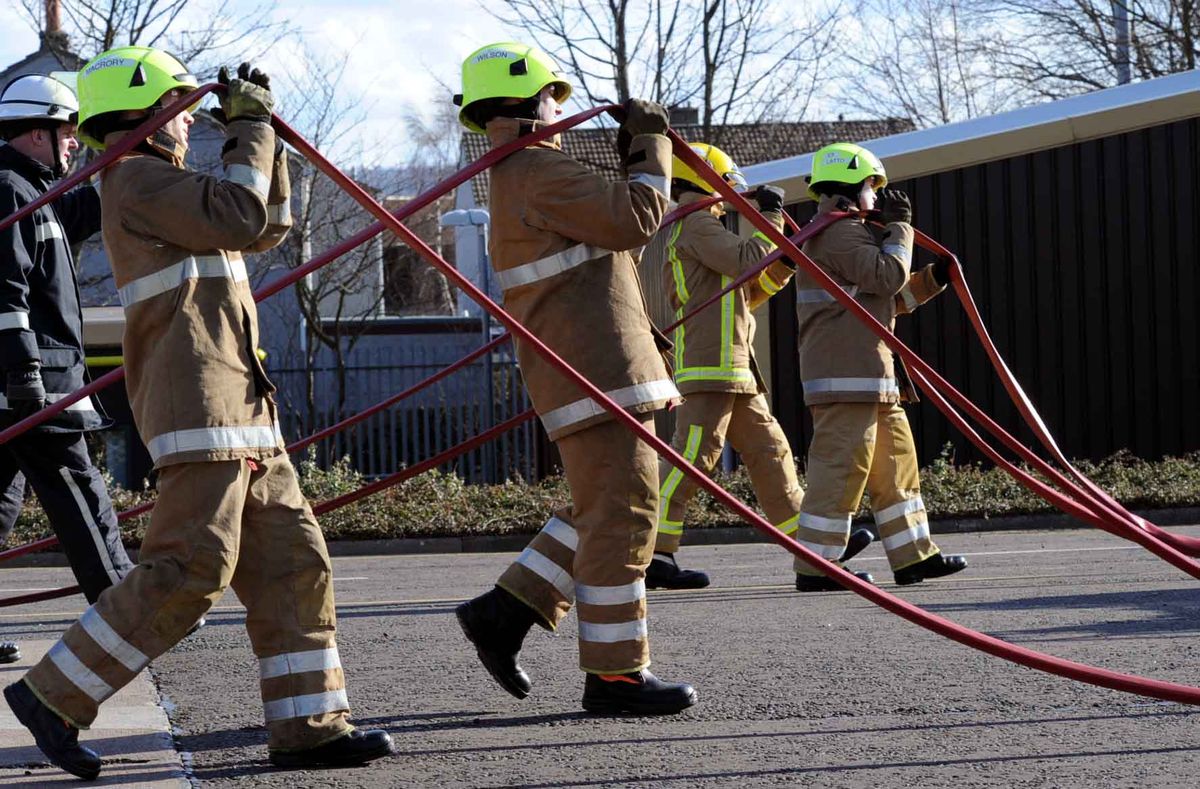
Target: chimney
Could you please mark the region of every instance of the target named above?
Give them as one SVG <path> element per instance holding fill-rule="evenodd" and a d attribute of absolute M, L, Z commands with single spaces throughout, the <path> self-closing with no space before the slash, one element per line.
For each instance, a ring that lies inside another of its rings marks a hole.
<path fill-rule="evenodd" d="M 699 112 L 698 108 L 692 107 L 685 107 L 673 106 L 668 108 L 669 114 L 669 122 L 672 127 L 684 125 L 699 125 Z"/>
<path fill-rule="evenodd" d="M 45 34 L 48 36 L 53 36 L 62 32 L 61 25 L 61 15 L 60 0 L 46 0 L 45 5 Z"/>

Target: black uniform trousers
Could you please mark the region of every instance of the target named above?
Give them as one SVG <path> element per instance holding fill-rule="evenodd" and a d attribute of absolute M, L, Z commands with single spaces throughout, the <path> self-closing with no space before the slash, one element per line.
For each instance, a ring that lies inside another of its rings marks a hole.
<path fill-rule="evenodd" d="M 103 478 L 91 461 L 83 433 L 31 432 L 0 445 L 0 516 L 0 534 L 5 534 L 20 511 L 20 475 L 24 476 L 45 510 L 51 526 L 89 603 L 94 602 L 103 591 L 123 578 L 134 567 L 121 542 L 117 519 Z"/>

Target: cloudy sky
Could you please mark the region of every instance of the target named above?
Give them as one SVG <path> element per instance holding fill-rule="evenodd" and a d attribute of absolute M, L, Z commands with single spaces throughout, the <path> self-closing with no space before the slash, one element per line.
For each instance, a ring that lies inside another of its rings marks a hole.
<path fill-rule="evenodd" d="M 359 130 L 366 138 L 393 135 L 409 107 L 420 109 L 449 99 L 436 80 L 456 83 L 462 59 L 480 45 L 510 37 L 510 33 L 479 7 L 476 0 L 281 0 L 278 13 L 299 29 L 305 43 L 320 57 L 331 61 L 346 60 L 345 88 L 361 100 L 361 105 L 370 108 L 371 122 Z M 0 66 L 10 64 L 37 49 L 39 36 L 15 9 L 16 0 L 0 0 Z M 264 64 L 277 70 L 297 68 L 297 49 L 294 43 L 269 48 Z M 244 0 L 232 0 L 235 6 Z"/>

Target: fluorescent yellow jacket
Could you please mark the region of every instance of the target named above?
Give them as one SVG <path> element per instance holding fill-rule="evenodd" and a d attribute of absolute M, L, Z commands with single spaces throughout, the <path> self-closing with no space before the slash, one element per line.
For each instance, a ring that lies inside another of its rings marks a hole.
<path fill-rule="evenodd" d="M 749 283 L 729 293 L 674 330 L 674 377 L 680 393 L 703 391 L 754 393 L 766 391 L 754 359 L 752 345 L 756 325 L 751 310 L 785 286 L 793 271 L 781 262 L 775 262 Z M 677 319 L 700 305 L 757 264 L 776 246 L 760 232 L 745 240 L 721 225 L 719 203 L 708 210 L 697 210 L 661 231 L 666 234 L 666 257 L 663 270 L 664 292 L 668 294 Z M 698 193 L 684 193 L 679 205 L 686 205 L 706 198 Z M 769 212 L 764 215 L 782 230 L 783 216 L 778 212 Z"/>

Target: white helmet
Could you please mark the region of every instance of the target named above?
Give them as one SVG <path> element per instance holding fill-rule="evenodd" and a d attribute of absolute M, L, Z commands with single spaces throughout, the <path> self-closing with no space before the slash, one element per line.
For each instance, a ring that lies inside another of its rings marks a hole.
<path fill-rule="evenodd" d="M 34 121 L 43 120 L 50 123 L 75 123 L 78 116 L 78 103 L 75 93 L 65 84 L 57 79 L 47 76 L 30 74 L 17 77 L 8 83 L 0 94 L 0 125 L 16 121 Z"/>

